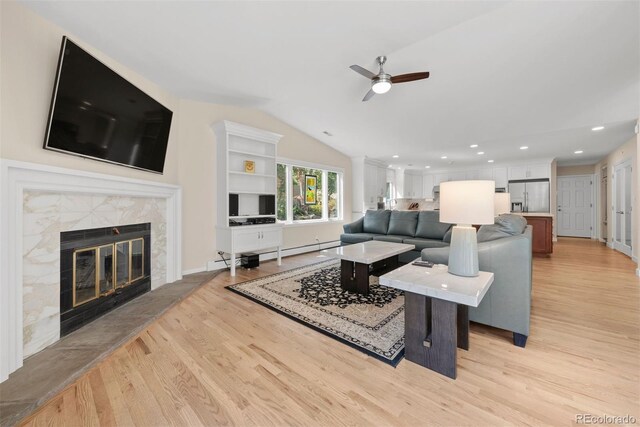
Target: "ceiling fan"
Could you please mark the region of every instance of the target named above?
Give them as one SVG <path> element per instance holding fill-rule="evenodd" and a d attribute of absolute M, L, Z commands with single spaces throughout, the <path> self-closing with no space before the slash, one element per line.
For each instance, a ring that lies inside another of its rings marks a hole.
<path fill-rule="evenodd" d="M 393 83 L 401 83 L 425 79 L 429 77 L 429 72 L 421 72 L 411 73 L 393 76 L 384 72 L 383 66 L 386 61 L 386 56 L 380 56 L 375 59 L 379 65 L 379 72 L 376 74 L 358 65 L 353 65 L 349 67 L 356 72 L 371 80 L 371 88 L 361 101 L 367 101 L 376 94 L 383 94 L 389 91 Z"/>

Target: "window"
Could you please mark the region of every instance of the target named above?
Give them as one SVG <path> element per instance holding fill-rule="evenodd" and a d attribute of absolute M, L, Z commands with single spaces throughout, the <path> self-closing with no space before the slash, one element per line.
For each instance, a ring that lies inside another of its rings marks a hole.
<path fill-rule="evenodd" d="M 310 165 L 306 166 L 288 163 L 277 163 L 277 220 L 289 223 L 302 223 L 306 221 L 319 221 L 338 220 L 342 218 L 341 206 L 342 202 L 342 172 L 327 169 Z"/>

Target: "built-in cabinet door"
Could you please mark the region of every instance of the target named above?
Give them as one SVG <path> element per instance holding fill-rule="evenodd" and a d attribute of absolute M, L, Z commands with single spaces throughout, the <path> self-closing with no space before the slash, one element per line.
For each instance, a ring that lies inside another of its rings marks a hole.
<path fill-rule="evenodd" d="M 509 167 L 509 180 L 520 180 L 527 179 L 528 177 L 528 168 L 525 164 L 525 166 L 515 166 Z"/>
<path fill-rule="evenodd" d="M 550 166 L 543 164 L 536 165 L 528 165 L 528 174 L 527 179 L 535 179 L 550 178 Z"/>
<path fill-rule="evenodd" d="M 233 249 L 235 253 L 239 253 L 239 252 L 256 250 L 261 248 L 259 240 L 260 238 L 260 231 L 255 228 L 249 228 L 247 229 L 237 230 L 233 230 Z"/>
<path fill-rule="evenodd" d="M 428 198 L 433 198 L 434 176 L 435 175 L 424 175 L 423 178 L 423 197 Z"/>
<path fill-rule="evenodd" d="M 423 196 L 423 188 L 422 176 L 420 175 L 412 175 L 412 197 L 417 198 L 422 198 Z"/>
<path fill-rule="evenodd" d="M 466 179 L 466 172 L 462 171 L 458 172 L 452 172 L 448 174 L 448 181 L 461 181 Z"/>
<path fill-rule="evenodd" d="M 385 196 L 386 185 L 387 179 L 387 172 L 385 168 L 381 167 L 377 167 L 377 195 L 381 197 Z"/>
<path fill-rule="evenodd" d="M 495 167 L 497 168 L 493 168 L 493 178 L 495 182 L 496 188 L 505 188 L 505 190 L 508 186 L 508 172 L 506 167 Z"/>
<path fill-rule="evenodd" d="M 478 171 L 477 176 L 478 177 L 474 179 L 485 180 L 492 180 L 494 179 L 493 174 L 493 170 L 489 168 L 490 169 L 482 169 Z"/>
<path fill-rule="evenodd" d="M 377 166 L 365 162 L 364 169 L 364 203 L 367 208 L 374 208 L 377 200 L 377 193 L 378 175 Z"/>
<path fill-rule="evenodd" d="M 282 245 L 282 230 L 279 228 L 265 228 L 267 229 L 260 230 L 259 243 L 261 249 L 271 248 Z"/>
<path fill-rule="evenodd" d="M 480 172 L 480 170 L 475 169 L 473 170 L 469 170 L 465 172 L 465 179 L 468 180 L 477 180 L 481 178 L 479 178 Z"/>

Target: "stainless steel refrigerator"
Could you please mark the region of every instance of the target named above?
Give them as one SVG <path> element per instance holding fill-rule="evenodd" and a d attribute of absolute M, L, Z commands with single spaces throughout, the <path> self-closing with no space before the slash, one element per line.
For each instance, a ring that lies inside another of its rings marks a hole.
<path fill-rule="evenodd" d="M 542 180 L 525 180 L 509 181 L 509 190 L 511 202 L 511 208 L 512 212 L 523 212 L 550 213 L 550 184 L 547 178 Z"/>

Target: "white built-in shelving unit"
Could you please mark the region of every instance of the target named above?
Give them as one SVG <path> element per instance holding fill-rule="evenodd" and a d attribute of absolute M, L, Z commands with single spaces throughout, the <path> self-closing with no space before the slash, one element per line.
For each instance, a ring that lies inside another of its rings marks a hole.
<path fill-rule="evenodd" d="M 267 224 L 243 225 L 233 225 L 246 223 L 248 219 L 276 219 L 276 210 L 266 213 L 261 210 L 261 197 L 272 198 L 271 206 L 275 209 L 276 187 L 276 167 L 277 145 L 282 135 L 228 121 L 222 121 L 212 126 L 216 135 L 217 151 L 217 224 L 216 231 L 217 249 L 231 255 L 231 275 L 235 276 L 235 262 L 237 254 L 244 252 L 253 252 L 275 248 L 278 253 L 278 261 L 280 265 L 280 247 L 282 243 L 282 226 L 276 222 Z M 230 197 L 237 197 L 237 212 L 230 213 Z M 245 172 L 245 160 L 254 162 L 254 172 Z"/>

